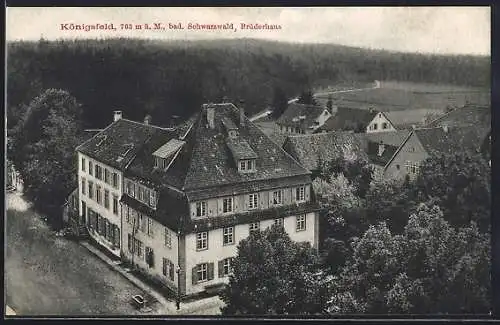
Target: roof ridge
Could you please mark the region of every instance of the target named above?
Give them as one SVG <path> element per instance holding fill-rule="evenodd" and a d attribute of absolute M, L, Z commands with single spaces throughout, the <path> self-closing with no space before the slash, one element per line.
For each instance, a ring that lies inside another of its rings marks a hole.
<path fill-rule="evenodd" d="M 103 129 L 90 138 L 86 140 L 75 148 L 75 151 L 78 151 L 80 147 L 81 147 L 92 140 L 96 138 L 102 133 L 111 127 L 112 125 L 117 124 L 118 120 L 119 121 L 121 120 L 120 119 L 116 120 L 111 123 Z"/>
<path fill-rule="evenodd" d="M 155 128 L 167 131 L 175 131 L 175 128 L 166 128 L 150 124 L 146 124 L 141 122 L 136 121 L 124 118 L 121 118 L 121 120 L 123 120 L 137 124 L 143 125 L 143 126 Z"/>
<path fill-rule="evenodd" d="M 413 134 L 414 134 L 415 130 L 411 130 L 409 134 L 406 137 L 403 142 L 399 145 L 398 149 L 397 149 L 389 160 L 384 167 L 384 172 L 385 172 L 390 163 L 393 161 L 397 154 L 401 151 L 403 147 Z"/>

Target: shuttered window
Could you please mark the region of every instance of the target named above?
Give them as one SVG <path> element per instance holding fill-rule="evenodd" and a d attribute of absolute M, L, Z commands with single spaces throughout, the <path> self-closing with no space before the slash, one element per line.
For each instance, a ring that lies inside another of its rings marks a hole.
<path fill-rule="evenodd" d="M 193 284 L 196 284 L 200 282 L 209 281 L 214 279 L 214 263 L 201 263 L 203 264 L 199 264 L 192 269 L 192 280 Z"/>

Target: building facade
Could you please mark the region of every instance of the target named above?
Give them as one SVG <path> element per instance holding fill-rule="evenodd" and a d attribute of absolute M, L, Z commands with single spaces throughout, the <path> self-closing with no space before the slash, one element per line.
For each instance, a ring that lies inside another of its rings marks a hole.
<path fill-rule="evenodd" d="M 311 185 L 311 173 L 268 137 L 245 116 L 243 110 L 230 103 L 204 105 L 200 113 L 183 126 L 174 130 L 128 120 L 118 115 L 111 124 L 78 147 L 78 209 L 80 222 L 86 226 L 91 237 L 101 245 L 161 286 L 185 296 L 216 289 L 227 283 L 239 242 L 254 231 L 263 230 L 274 224 L 284 227 L 292 240 L 309 243 L 317 249 L 319 238 L 319 206 L 312 200 Z"/>

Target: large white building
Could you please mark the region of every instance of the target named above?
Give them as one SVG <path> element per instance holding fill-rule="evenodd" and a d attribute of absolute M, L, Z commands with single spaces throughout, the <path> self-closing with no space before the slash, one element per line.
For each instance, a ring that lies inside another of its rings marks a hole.
<path fill-rule="evenodd" d="M 120 210 L 115 215 L 114 202 L 110 208 L 84 193 L 81 197 L 80 210 L 93 237 L 98 240 L 157 283 L 186 295 L 214 289 L 226 283 L 232 268 L 231 263 L 237 252 L 237 244 L 253 231 L 262 230 L 274 224 L 282 225 L 293 240 L 308 242 L 317 249 L 319 232 L 318 205 L 312 201 L 310 172 L 272 141 L 244 116 L 244 111 L 229 103 L 204 105 L 200 114 L 182 129 L 173 130 L 163 129 L 150 125 L 119 119 L 77 149 L 86 169 L 90 160 L 94 169 L 96 164 L 116 174 L 121 182 L 117 188 L 85 170 L 79 169 L 80 187 L 87 188 L 90 180 L 103 191 L 108 190 L 111 198 L 120 197 Z M 114 231 L 112 238 L 106 238 L 108 223 Z M 106 228 L 100 228 L 103 221 Z"/>

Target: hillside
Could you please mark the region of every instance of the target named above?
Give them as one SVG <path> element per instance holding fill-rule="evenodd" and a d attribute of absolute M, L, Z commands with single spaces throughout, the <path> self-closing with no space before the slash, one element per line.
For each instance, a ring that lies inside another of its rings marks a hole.
<path fill-rule="evenodd" d="M 319 44 L 295 44 L 248 39 L 203 41 L 175 41 L 167 42 L 132 39 L 113 39 L 109 40 L 72 40 L 28 42 L 12 42 L 7 45 L 7 69 L 8 119 L 10 128 L 24 111 L 24 105 L 46 88 L 59 88 L 69 91 L 83 105 L 85 126 L 95 128 L 105 126 L 110 122 L 113 110 L 122 109 L 125 117 L 140 120 L 148 113 L 152 115 L 154 124 L 166 125 L 170 123 L 172 115 L 178 115 L 181 119 L 188 116 L 204 102 L 220 100 L 224 95 L 233 100 L 244 99 L 248 115 L 261 110 L 272 102 L 274 94 L 280 89 L 287 97 L 294 97 L 305 88 L 324 88 L 334 85 L 347 86 L 379 80 L 394 80 L 446 84 L 469 87 L 489 88 L 490 58 L 469 56 L 437 56 L 369 50 L 343 46 Z"/>

